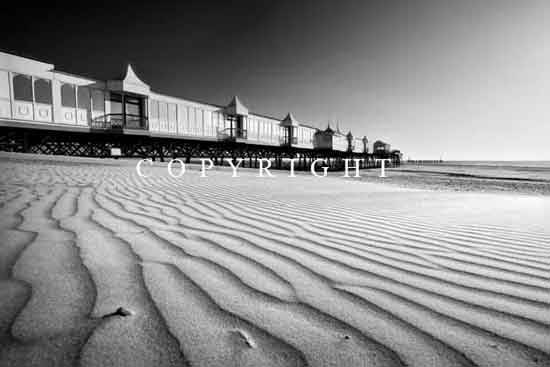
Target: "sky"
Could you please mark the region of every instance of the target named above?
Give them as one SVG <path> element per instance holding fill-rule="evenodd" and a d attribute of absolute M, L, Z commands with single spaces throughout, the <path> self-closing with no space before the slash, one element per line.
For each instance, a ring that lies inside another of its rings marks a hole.
<path fill-rule="evenodd" d="M 281 118 L 291 111 L 298 121 L 321 128 L 338 123 L 343 131 L 351 130 L 356 136 L 366 135 L 370 141 L 383 140 L 413 159 L 475 160 L 550 160 L 550 1 L 467 0 L 301 1 L 257 1 L 164 3 L 158 1 L 143 5 L 137 2 L 101 4 L 92 2 L 81 5 L 35 8 L 4 8 L 12 21 L 0 24 L 0 49 L 54 64 L 58 70 L 104 80 L 120 76 L 130 61 L 139 76 L 157 92 L 222 105 L 226 104 L 237 94 L 250 111 Z"/>

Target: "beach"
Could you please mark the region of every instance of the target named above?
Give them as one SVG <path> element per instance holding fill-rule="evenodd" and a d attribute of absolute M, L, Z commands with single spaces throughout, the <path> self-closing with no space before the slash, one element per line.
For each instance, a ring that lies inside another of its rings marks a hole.
<path fill-rule="evenodd" d="M 360 179 L 346 178 L 335 172 L 324 178 L 301 173 L 292 178 L 282 171 L 271 171 L 275 177 L 257 178 L 257 170 L 243 169 L 236 178 L 228 167 L 215 167 L 202 178 L 198 166 L 190 166 L 182 177 L 170 177 L 163 162 L 146 167 L 148 177 L 138 177 L 134 161 L 0 153 L 0 366 L 471 366 L 518 367 L 550 366 L 550 201 L 546 177 L 528 177 L 532 181 L 483 173 L 409 168 L 389 169 L 387 179 L 377 178 L 378 170 L 366 171 Z"/>

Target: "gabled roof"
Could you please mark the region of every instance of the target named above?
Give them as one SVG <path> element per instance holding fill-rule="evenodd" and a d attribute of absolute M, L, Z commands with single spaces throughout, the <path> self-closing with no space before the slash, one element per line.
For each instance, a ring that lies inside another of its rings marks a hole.
<path fill-rule="evenodd" d="M 330 121 L 327 125 L 327 127 L 324 131 L 324 132 L 333 134 L 334 132 L 334 131 L 330 126 Z"/>
<path fill-rule="evenodd" d="M 299 126 L 299 124 L 298 122 L 290 112 L 289 112 L 285 118 L 281 121 L 281 126 L 287 127 L 292 126 Z"/>
<path fill-rule="evenodd" d="M 241 102 L 237 96 L 234 96 L 228 105 L 224 109 L 226 114 L 231 115 L 248 115 L 249 112 L 247 107 L 244 106 Z"/>

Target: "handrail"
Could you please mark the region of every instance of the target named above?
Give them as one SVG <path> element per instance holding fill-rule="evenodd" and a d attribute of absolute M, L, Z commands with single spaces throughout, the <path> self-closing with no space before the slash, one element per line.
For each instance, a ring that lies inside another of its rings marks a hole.
<path fill-rule="evenodd" d="M 247 131 L 246 129 L 238 128 L 223 128 L 225 129 L 218 130 L 217 134 L 218 138 L 219 139 L 223 140 L 232 139 L 247 139 Z"/>
<path fill-rule="evenodd" d="M 129 129 L 148 130 L 148 119 L 144 116 L 126 114 L 107 114 L 94 118 L 91 122 L 91 128 L 96 129 L 101 129 L 105 130 L 114 129 Z"/>
<path fill-rule="evenodd" d="M 290 138 L 290 141 L 288 137 L 287 137 L 284 136 L 279 138 L 279 143 L 282 145 L 289 145 L 289 142 L 291 144 L 290 145 L 294 145 L 298 144 L 298 139 L 299 138 L 295 137 Z"/>

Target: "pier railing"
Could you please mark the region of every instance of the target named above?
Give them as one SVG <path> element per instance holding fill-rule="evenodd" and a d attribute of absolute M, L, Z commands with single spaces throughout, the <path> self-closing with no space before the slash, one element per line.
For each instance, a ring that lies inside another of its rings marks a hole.
<path fill-rule="evenodd" d="M 288 137 L 280 137 L 279 140 L 280 145 L 294 145 L 298 144 L 298 140 L 297 137 L 293 137 L 289 139 Z"/>
<path fill-rule="evenodd" d="M 113 114 L 107 114 L 96 118 L 92 120 L 90 125 L 92 129 L 111 130 L 133 129 L 140 130 L 148 130 L 148 121 L 146 117 L 142 116 L 135 115 Z"/>
<path fill-rule="evenodd" d="M 219 140 L 226 140 L 243 139 L 247 139 L 247 131 L 246 129 L 238 128 L 227 128 L 219 130 L 218 131 L 217 136 Z"/>

